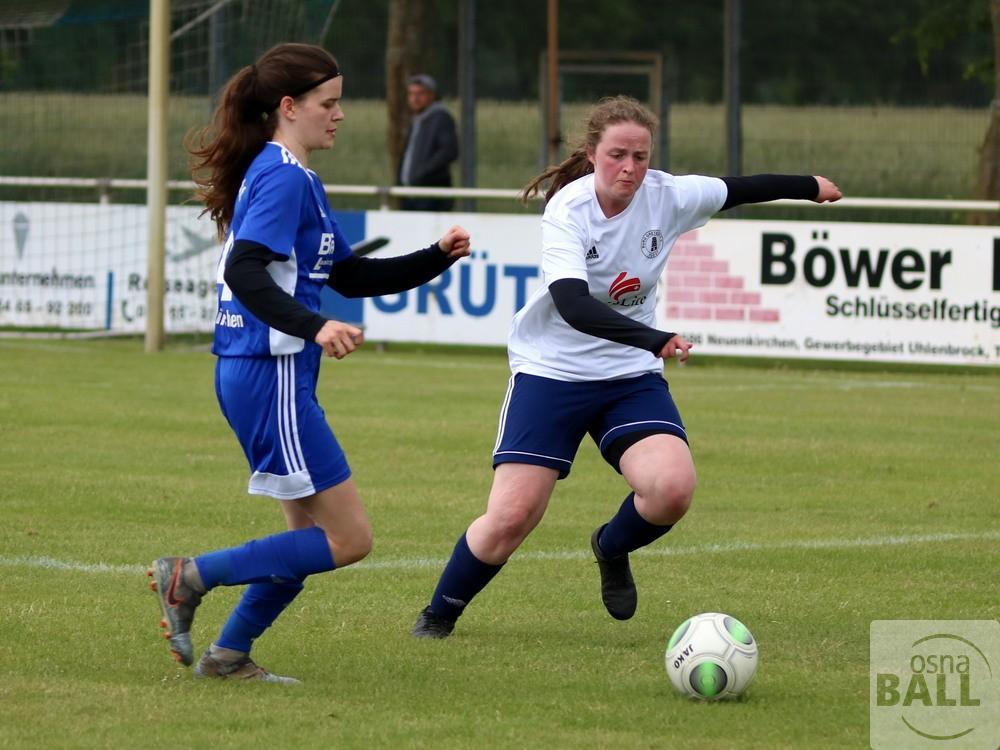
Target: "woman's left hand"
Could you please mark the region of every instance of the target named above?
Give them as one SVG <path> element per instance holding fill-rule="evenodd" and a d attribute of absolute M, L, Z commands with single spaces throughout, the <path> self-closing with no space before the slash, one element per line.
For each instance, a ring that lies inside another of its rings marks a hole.
<path fill-rule="evenodd" d="M 675 355 L 680 363 L 686 362 L 689 356 L 689 351 L 694 345 L 677 333 L 672 338 L 668 340 L 657 356 L 665 360 L 673 359 Z"/>
<path fill-rule="evenodd" d="M 842 198 L 842 192 L 836 184 L 827 178 L 820 176 L 814 176 L 819 186 L 819 191 L 817 196 L 813 201 L 818 203 L 831 202 L 836 202 Z"/>
<path fill-rule="evenodd" d="M 456 259 L 470 255 L 470 235 L 465 229 L 457 225 L 451 227 L 437 243 L 444 254 L 451 259 Z"/>

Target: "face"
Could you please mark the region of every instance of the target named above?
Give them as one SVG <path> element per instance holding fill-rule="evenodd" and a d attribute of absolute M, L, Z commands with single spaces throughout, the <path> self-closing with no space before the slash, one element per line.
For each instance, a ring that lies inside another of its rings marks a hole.
<path fill-rule="evenodd" d="M 649 166 L 652 139 L 650 131 L 644 126 L 631 122 L 620 122 L 609 126 L 605 129 L 596 147 L 592 151 L 588 150 L 588 159 L 594 167 L 596 192 L 603 208 L 606 205 L 620 211 L 628 205 L 643 181 Z"/>
<path fill-rule="evenodd" d="M 328 149 L 333 146 L 338 126 L 344 118 L 344 113 L 341 107 L 343 77 L 339 76 L 325 82 L 296 100 L 286 97 L 282 102 L 281 108 L 285 118 L 285 125 L 306 151 Z"/>
<path fill-rule="evenodd" d="M 410 84 L 407 89 L 407 100 L 409 108 L 414 114 L 418 114 L 427 108 L 434 101 L 434 95 L 432 91 L 419 84 Z"/>

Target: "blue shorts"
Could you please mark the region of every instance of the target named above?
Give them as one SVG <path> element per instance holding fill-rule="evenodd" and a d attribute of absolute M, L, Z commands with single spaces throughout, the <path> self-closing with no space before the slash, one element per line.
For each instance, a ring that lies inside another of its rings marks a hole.
<path fill-rule="evenodd" d="M 250 466 L 249 493 L 285 500 L 303 498 L 345 481 L 351 474 L 343 451 L 326 421 L 324 412 L 316 400 L 315 391 L 322 349 L 308 345 L 302 353 L 273 357 L 218 357 L 216 369 L 216 392 L 222 412 L 236 435 Z"/>
<path fill-rule="evenodd" d="M 675 435 L 687 442 L 686 432 L 665 380 L 656 372 L 619 380 L 578 382 L 562 381 L 521 373 L 512 376 L 501 410 L 498 436 L 493 457 L 493 466 L 503 463 L 523 463 L 550 467 L 559 471 L 561 480 L 569 474 L 573 459 L 585 434 L 589 433 L 606 461 L 618 472 L 624 439 L 660 433 Z"/>

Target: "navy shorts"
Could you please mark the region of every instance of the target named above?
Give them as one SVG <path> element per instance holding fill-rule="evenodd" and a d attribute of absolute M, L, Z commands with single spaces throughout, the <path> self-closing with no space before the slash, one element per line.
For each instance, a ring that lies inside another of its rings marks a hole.
<path fill-rule="evenodd" d="M 216 369 L 216 392 L 221 409 L 241 445 L 250 467 L 249 493 L 285 500 L 304 498 L 345 481 L 351 474 L 345 455 L 327 422 L 322 408 L 316 399 L 315 391 L 322 348 L 308 345 L 302 353 L 272 357 L 218 357 Z"/>
<path fill-rule="evenodd" d="M 663 433 L 674 435 L 687 442 L 687 435 L 665 379 L 657 373 L 647 373 L 636 377 L 617 380 L 578 382 L 561 381 L 517 372 L 511 379 L 501 409 L 498 435 L 493 457 L 493 466 L 503 463 L 520 463 L 544 466 L 558 470 L 561 479 L 567 476 L 584 435 L 589 433 L 606 461 L 619 472 L 621 437 Z"/>

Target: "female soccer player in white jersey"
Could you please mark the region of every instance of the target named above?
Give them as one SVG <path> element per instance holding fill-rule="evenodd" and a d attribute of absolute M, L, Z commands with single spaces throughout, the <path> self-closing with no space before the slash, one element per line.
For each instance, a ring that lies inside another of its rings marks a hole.
<path fill-rule="evenodd" d="M 592 533 L 591 546 L 599 567 L 603 604 L 615 619 L 631 618 L 638 599 L 627 554 L 660 538 L 686 514 L 695 488 L 695 472 L 685 428 L 662 374 L 665 359 L 687 359 L 692 344 L 678 334 L 655 329 L 656 287 L 672 246 L 680 234 L 705 224 L 714 213 L 741 204 L 788 197 L 833 202 L 842 196 L 835 184 L 822 177 L 767 175 L 733 178 L 678 176 L 648 169 L 656 117 L 634 99 L 618 97 L 604 100 L 590 114 L 583 143 L 567 160 L 537 177 L 525 189 L 526 200 L 550 180 L 542 224 L 542 286 L 513 319 L 508 345 L 512 376 L 501 408 L 499 432 L 493 456 L 495 474 L 485 513 L 473 521 L 455 547 L 428 606 L 420 614 L 411 634 L 418 637 L 445 638 L 471 599 L 483 589 L 542 518 L 557 480 L 567 477 L 581 440 L 589 432 L 607 463 L 622 474 L 631 490 L 615 515 Z"/>
<path fill-rule="evenodd" d="M 249 492 L 279 500 L 288 531 L 194 557 L 165 557 L 154 561 L 150 574 L 159 597 L 172 655 L 185 666 L 195 661 L 190 629 L 195 611 L 205 593 L 218 585 L 250 584 L 216 640 L 196 664 L 196 675 L 293 683 L 257 666 L 249 656 L 252 644 L 299 593 L 307 576 L 348 565 L 365 557 L 371 549 L 372 531 L 349 466 L 315 396 L 321 356 L 346 357 L 363 342 L 360 328 L 319 315 L 321 289 L 325 284 L 350 298 L 397 293 L 429 281 L 469 251 L 469 235 L 455 226 L 431 247 L 397 258 L 373 259 L 354 257 L 335 220 L 320 180 L 307 164 L 312 151 L 331 148 L 344 115 L 341 106 L 343 79 L 337 61 L 319 46 L 283 43 L 264 54 L 256 64 L 242 69 L 226 84 L 212 129 L 192 151 L 201 198 L 225 241 L 218 276 L 218 308 L 213 351 L 217 355 L 216 390 L 221 410 L 239 440 L 250 466 Z"/>

